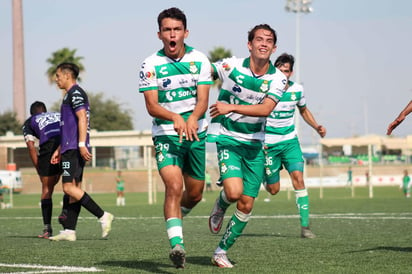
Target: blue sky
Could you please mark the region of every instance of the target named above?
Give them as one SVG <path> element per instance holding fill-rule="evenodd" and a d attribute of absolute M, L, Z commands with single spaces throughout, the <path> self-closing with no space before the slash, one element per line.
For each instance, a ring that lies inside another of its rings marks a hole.
<path fill-rule="evenodd" d="M 85 72 L 82 85 L 89 92 L 103 92 L 106 98 L 117 99 L 125 108 L 132 109 L 135 129 L 139 130 L 150 129 L 151 120 L 145 109 L 143 96 L 137 92 L 139 66 L 143 59 L 161 47 L 161 43 L 157 36 L 157 15 L 161 10 L 174 6 L 181 8 L 186 13 L 190 33 L 186 43 L 207 54 L 219 45 L 231 50 L 234 55 L 241 57 L 247 56 L 247 33 L 255 24 L 268 23 L 278 32 L 278 48 L 272 59 L 284 52 L 296 54 L 296 15 L 285 11 L 286 0 L 258 1 L 243 0 L 229 1 L 195 1 L 187 0 L 173 1 L 157 0 L 147 1 L 121 0 L 73 0 L 69 1 L 47 0 L 23 1 L 26 93 L 27 110 L 33 100 L 42 100 L 48 105 L 60 100 L 61 93 L 56 87 L 49 84 L 45 74 L 47 67 L 46 59 L 55 51 L 64 47 L 77 50 L 78 55 L 84 57 Z M 328 129 L 327 137 L 347 137 L 366 134 L 385 134 L 387 125 L 392 121 L 412 97 L 411 65 L 412 61 L 412 0 L 312 0 L 313 13 L 301 16 L 300 33 L 300 78 L 305 88 L 308 106 L 318 121 Z M 11 0 L 0 2 L 0 113 L 12 109 L 12 51 Z M 318 137 L 310 127 L 300 122 L 301 141 L 306 144 L 317 143 Z M 411 134 L 411 122 L 409 117 L 394 133 L 397 137 Z M 217 96 L 214 89 L 210 96 L 213 102 Z"/>

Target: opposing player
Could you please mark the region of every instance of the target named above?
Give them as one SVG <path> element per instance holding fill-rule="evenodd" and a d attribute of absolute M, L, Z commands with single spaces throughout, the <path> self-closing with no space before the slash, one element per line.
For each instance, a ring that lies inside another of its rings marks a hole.
<path fill-rule="evenodd" d="M 261 24 L 254 27 L 248 34 L 248 49 L 251 55 L 247 58 L 240 58 L 232 57 L 213 64 L 214 76 L 219 77 L 222 83 L 217 102 L 210 107 L 210 113 L 213 125 L 210 132 L 211 139 L 216 141 L 219 165 L 220 179 L 223 183 L 223 188 L 215 203 L 209 219 L 209 227 L 212 233 L 218 233 L 221 229 L 225 212 L 231 203 L 236 203 L 236 209 L 230 220 L 224 233 L 212 257 L 212 264 L 222 268 L 231 268 L 234 264 L 227 258 L 227 252 L 232 246 L 240 235 L 250 219 L 255 198 L 257 197 L 264 175 L 264 164 L 265 160 L 263 151 L 264 129 L 266 118 L 272 111 L 283 94 L 286 81 L 286 77 L 270 63 L 270 55 L 275 52 L 277 38 L 276 33 L 268 24 Z"/>
<path fill-rule="evenodd" d="M 274 65 L 287 76 L 288 82 L 286 86 L 286 91 L 267 120 L 265 131 L 266 177 L 266 182 L 265 184 L 267 191 L 274 195 L 280 191 L 280 171 L 284 166 L 289 173 L 295 190 L 296 202 L 300 216 L 301 234 L 302 238 L 314 238 L 315 234 L 309 229 L 309 201 L 308 192 L 305 186 L 303 177 L 304 161 L 297 134 L 295 128 L 295 110 L 297 105 L 300 114 L 307 124 L 309 125 L 323 138 L 326 134 L 326 129 L 317 123 L 314 117 L 307 107 L 303 87 L 299 84 L 291 81 L 290 78 L 293 73 L 294 56 L 284 53 L 277 58 Z"/>
<path fill-rule="evenodd" d="M 25 121 L 22 129 L 27 148 L 32 162 L 39 176 L 42 185 L 41 198 L 41 208 L 43 220 L 43 232 L 37 237 L 47 239 L 52 236 L 53 232 L 51 222 L 53 206 L 52 196 L 54 191 L 54 187 L 58 182 L 60 177 L 61 171 L 60 163 L 52 164 L 50 162 L 53 152 L 57 149 L 60 144 L 60 113 L 56 112 L 48 112 L 44 102 L 36 101 L 31 104 L 30 111 L 31 116 Z M 37 140 L 39 144 L 39 151 L 37 151 L 36 144 Z"/>
<path fill-rule="evenodd" d="M 53 154 L 51 159 L 51 163 L 56 164 L 61 161 L 62 167 L 62 180 L 64 193 L 70 197 L 69 203 L 67 207 L 67 218 L 62 222 L 64 229 L 57 235 L 49 238 L 50 240 L 57 241 L 76 241 L 76 227 L 79 214 L 82 206 L 99 219 L 102 229 L 102 238 L 106 238 L 110 232 L 113 219 L 113 215 L 103 210 L 81 187 L 85 163 L 93 158 L 90 152 L 89 134 L 90 120 L 90 111 L 88 97 L 84 90 L 77 83 L 77 79 L 79 74 L 79 70 L 78 66 L 72 63 L 62 63 L 57 66 L 56 77 L 57 86 L 64 91 L 64 96 L 61 108 L 61 144 Z"/>
<path fill-rule="evenodd" d="M 144 94 L 147 111 L 153 118 L 152 134 L 156 152 L 156 157 L 159 173 L 165 186 L 164 214 L 167 232 L 171 249 L 169 257 L 177 268 L 184 268 L 186 254 L 183 239 L 182 217 L 190 212 L 202 198 L 205 176 L 205 143 L 207 123 L 205 118 L 208 102 L 209 90 L 212 83 L 210 71 L 211 67 L 209 60 L 204 54 L 185 44 L 184 41 L 189 33 L 187 26 L 185 14 L 178 8 L 171 8 L 162 11 L 158 16 L 158 38 L 163 42 L 163 48 L 146 59 L 141 66 L 139 87 L 139 91 Z"/>

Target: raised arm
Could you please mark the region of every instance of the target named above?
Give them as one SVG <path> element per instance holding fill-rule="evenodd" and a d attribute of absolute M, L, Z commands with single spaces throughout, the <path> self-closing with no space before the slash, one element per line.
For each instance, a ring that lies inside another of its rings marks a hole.
<path fill-rule="evenodd" d="M 400 124 L 401 124 L 408 114 L 412 112 L 412 99 L 408 104 L 401 112 L 393 122 L 389 124 L 389 125 L 387 129 L 387 135 L 390 135 L 395 128 Z"/>
<path fill-rule="evenodd" d="M 320 136 L 321 137 L 323 138 L 326 134 L 326 128 L 325 128 L 317 123 L 313 115 L 307 107 L 306 106 L 304 107 L 300 107 L 299 110 L 301 115 L 305 122 L 309 125 L 314 129 L 315 129 Z"/>

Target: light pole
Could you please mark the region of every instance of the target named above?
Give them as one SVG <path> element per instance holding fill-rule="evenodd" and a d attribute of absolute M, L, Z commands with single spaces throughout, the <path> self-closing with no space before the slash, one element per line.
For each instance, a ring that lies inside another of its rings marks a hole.
<path fill-rule="evenodd" d="M 302 13 L 305 14 L 311 13 L 313 10 L 311 6 L 312 0 L 287 0 L 285 8 L 287 12 L 291 12 L 296 13 L 296 46 L 294 71 L 295 79 L 297 83 L 301 84 L 300 79 L 300 17 Z M 298 135 L 299 133 L 299 117 L 300 116 L 296 115 L 295 119 L 295 128 Z"/>

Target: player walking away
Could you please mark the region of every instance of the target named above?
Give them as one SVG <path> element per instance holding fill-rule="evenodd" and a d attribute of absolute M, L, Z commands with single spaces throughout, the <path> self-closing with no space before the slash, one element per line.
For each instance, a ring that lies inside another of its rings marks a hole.
<path fill-rule="evenodd" d="M 122 171 L 120 170 L 117 171 L 116 182 L 116 190 L 117 194 L 116 205 L 119 206 L 125 206 L 124 187 L 124 180 L 122 176 Z"/>
<path fill-rule="evenodd" d="M 280 170 L 285 167 L 291 178 L 294 189 L 295 189 L 296 203 L 300 216 L 301 232 L 301 237 L 306 238 L 315 238 L 315 234 L 309 229 L 309 199 L 308 192 L 305 186 L 303 177 L 304 161 L 297 134 L 295 128 L 295 110 L 297 106 L 302 117 L 308 125 L 310 125 L 323 138 L 326 134 L 326 130 L 323 126 L 319 125 L 306 105 L 306 99 L 304 94 L 303 87 L 299 84 L 291 81 L 290 78 L 293 73 L 294 56 L 284 53 L 275 60 L 275 66 L 286 75 L 288 81 L 285 92 L 274 110 L 267 119 L 265 139 L 265 146 L 266 162 L 265 166 L 266 174 L 266 190 L 273 195 L 277 194 L 280 189 Z"/>
<path fill-rule="evenodd" d="M 401 185 L 404 195 L 406 198 L 410 198 L 410 186 L 411 180 L 407 170 L 404 170 L 404 174 L 402 180 L 402 185 Z"/>
<path fill-rule="evenodd" d="M 60 163 L 54 164 L 50 162 L 53 152 L 57 149 L 60 144 L 60 113 L 56 112 L 48 112 L 44 103 L 39 101 L 36 101 L 31 104 L 30 111 L 31 116 L 25 121 L 22 129 L 27 148 L 32 162 L 39 176 L 42 185 L 41 200 L 41 208 L 44 228 L 42 233 L 37 237 L 47 239 L 52 236 L 52 232 L 53 232 L 51 223 L 53 204 L 52 197 L 55 185 L 58 183 L 60 177 L 61 171 Z M 39 144 L 39 152 L 37 152 L 36 145 L 37 140 Z"/>
<path fill-rule="evenodd" d="M 387 131 L 387 135 L 391 135 L 392 131 L 400 124 L 401 124 L 408 114 L 412 112 L 412 99 L 401 112 L 393 122 L 389 124 Z"/>
<path fill-rule="evenodd" d="M 204 187 L 206 158 L 205 153 L 205 142 L 207 123 L 205 118 L 208 102 L 209 90 L 212 83 L 210 71 L 211 67 L 209 60 L 204 54 L 185 44 L 184 41 L 188 34 L 185 14 L 179 8 L 169 8 L 161 12 L 158 16 L 158 37 L 163 43 L 162 49 L 145 59 L 141 66 L 139 86 L 139 90 L 144 96 L 148 113 L 154 118 L 152 130 L 158 168 L 159 173 L 165 186 L 164 214 L 167 232 L 171 248 L 170 258 L 177 268 L 183 268 L 185 263 L 185 248 L 183 240 L 182 217 L 189 213 L 201 199 Z"/>
<path fill-rule="evenodd" d="M 248 48 L 251 55 L 247 58 L 240 58 L 232 57 L 213 64 L 213 74 L 220 79 L 222 83 L 217 102 L 210 107 L 210 114 L 215 125 L 211 127 L 210 136 L 215 138 L 217 147 L 220 177 L 223 184 L 223 189 L 216 200 L 209 219 L 209 227 L 212 233 L 218 233 L 221 229 L 225 212 L 231 203 L 236 203 L 236 209 L 230 220 L 224 233 L 212 257 L 212 264 L 222 268 L 231 268 L 234 264 L 227 258 L 227 251 L 231 248 L 246 226 L 251 216 L 254 201 L 258 194 L 264 175 L 264 164 L 265 160 L 262 147 L 264 139 L 264 127 L 266 119 L 282 96 L 286 82 L 286 77 L 271 64 L 270 59 L 271 54 L 276 51 L 277 34 L 268 24 L 261 24 L 254 27 L 248 34 Z"/>
<path fill-rule="evenodd" d="M 60 220 L 64 228 L 59 234 L 50 238 L 51 240 L 58 241 L 64 240 L 71 241 L 75 241 L 77 220 L 82 206 L 99 219 L 102 229 L 102 238 L 106 238 L 111 230 L 111 224 L 113 220 L 113 215 L 102 210 L 100 206 L 85 192 L 81 189 L 81 185 L 85 163 L 93 158 L 90 152 L 89 134 L 90 120 L 90 108 L 87 94 L 76 82 L 79 73 L 79 69 L 75 64 L 69 63 L 63 63 L 57 66 L 56 77 L 57 86 L 64 91 L 64 96 L 61 107 L 61 143 L 52 156 L 51 163 L 56 164 L 61 162 L 63 174 L 62 174 L 63 192 L 69 196 L 69 203 L 67 207 L 67 218 Z"/>
<path fill-rule="evenodd" d="M 348 186 L 352 186 L 353 184 L 353 175 L 352 177 L 353 173 L 352 169 L 349 165 L 347 173 L 347 184 Z"/>

